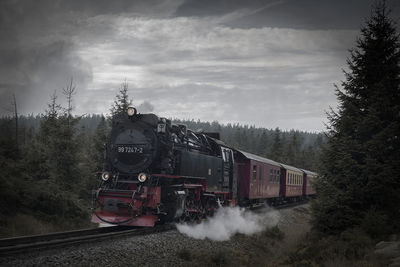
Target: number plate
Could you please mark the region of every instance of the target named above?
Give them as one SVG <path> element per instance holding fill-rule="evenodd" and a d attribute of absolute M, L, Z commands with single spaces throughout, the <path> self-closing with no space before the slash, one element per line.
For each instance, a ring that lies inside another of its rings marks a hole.
<path fill-rule="evenodd" d="M 133 153 L 142 154 L 143 152 L 143 147 L 130 146 L 126 145 L 127 146 L 118 146 L 117 148 L 117 152 L 120 153 Z"/>

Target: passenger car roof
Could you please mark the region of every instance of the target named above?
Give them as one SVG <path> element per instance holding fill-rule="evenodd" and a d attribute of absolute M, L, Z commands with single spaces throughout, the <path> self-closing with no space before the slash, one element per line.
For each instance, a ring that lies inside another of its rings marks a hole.
<path fill-rule="evenodd" d="M 288 165 L 280 163 L 281 167 L 288 170 L 299 172 L 303 172 L 301 169 Z"/>
<path fill-rule="evenodd" d="M 254 160 L 265 163 L 279 167 L 280 167 L 280 165 L 279 163 L 272 160 L 255 155 L 250 153 L 238 150 L 236 151 L 240 152 L 244 157 L 248 158 L 246 159 Z"/>
<path fill-rule="evenodd" d="M 308 175 L 310 175 L 317 176 L 318 174 L 314 172 L 302 169 L 301 170 Z"/>

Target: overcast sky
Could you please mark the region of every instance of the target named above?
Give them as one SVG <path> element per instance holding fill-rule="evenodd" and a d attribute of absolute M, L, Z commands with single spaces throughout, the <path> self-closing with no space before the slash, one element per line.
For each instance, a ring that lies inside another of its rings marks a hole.
<path fill-rule="evenodd" d="M 43 113 L 54 89 L 59 94 L 58 101 L 63 102 L 62 90 L 72 76 L 78 91 L 74 100 L 75 114 L 107 113 L 121 83 L 126 79 L 133 102 L 143 112 L 151 111 L 161 116 L 185 119 L 190 118 L 203 120 L 247 124 L 270 128 L 295 129 L 310 131 L 324 131 L 325 111 L 337 105 L 333 83 L 339 84 L 344 78 L 342 71 L 349 55 L 348 49 L 353 48 L 361 26 L 370 15 L 372 1 L 366 0 L 269 0 L 250 1 L 228 0 L 150 0 L 142 1 L 120 0 L 85 1 L 35 0 L 0 0 L 0 113 L 6 115 L 15 92 L 20 113 Z M 393 10 L 392 17 L 396 19 L 400 17 L 400 1 L 387 2 Z"/>

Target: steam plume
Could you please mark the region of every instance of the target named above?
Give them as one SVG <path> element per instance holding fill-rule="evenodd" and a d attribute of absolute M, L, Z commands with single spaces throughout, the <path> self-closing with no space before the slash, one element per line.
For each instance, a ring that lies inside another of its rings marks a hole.
<path fill-rule="evenodd" d="M 144 102 L 140 104 L 137 108 L 140 113 L 149 113 L 153 111 L 154 110 L 154 106 L 149 102 L 148 101 L 144 101 Z"/>
<path fill-rule="evenodd" d="M 234 234 L 239 233 L 247 235 L 251 235 L 255 233 L 263 231 L 266 228 L 277 224 L 279 220 L 279 212 L 270 208 L 266 208 L 260 212 L 255 213 L 238 207 L 223 207 L 218 209 L 214 217 L 209 218 L 201 223 L 196 225 L 190 225 L 185 223 L 181 224 L 177 224 L 178 231 L 190 237 L 197 239 L 205 239 L 207 238 L 216 241 L 225 241 L 230 239 Z"/>

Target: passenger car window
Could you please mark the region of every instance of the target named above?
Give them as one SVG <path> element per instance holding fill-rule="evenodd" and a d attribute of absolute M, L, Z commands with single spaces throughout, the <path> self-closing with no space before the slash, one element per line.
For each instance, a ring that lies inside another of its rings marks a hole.
<path fill-rule="evenodd" d="M 256 180 L 257 178 L 257 166 L 255 165 L 253 165 L 253 180 Z"/>

